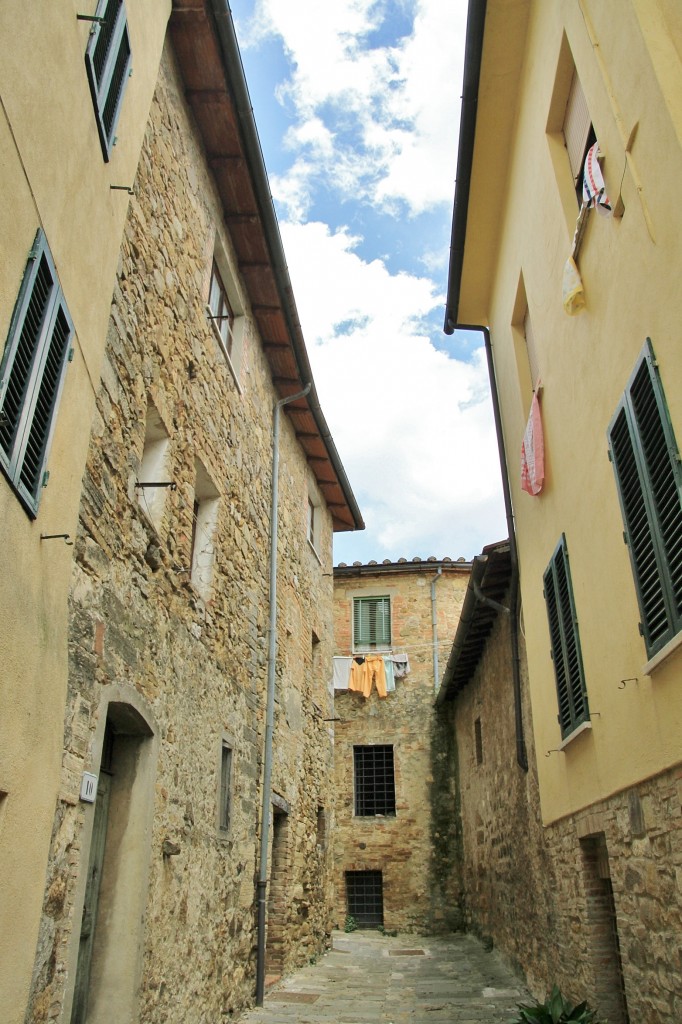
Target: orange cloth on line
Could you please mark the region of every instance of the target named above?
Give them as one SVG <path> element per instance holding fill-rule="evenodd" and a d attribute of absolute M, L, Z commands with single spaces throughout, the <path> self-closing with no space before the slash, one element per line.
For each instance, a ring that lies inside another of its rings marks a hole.
<path fill-rule="evenodd" d="M 362 693 L 365 698 L 369 697 L 372 690 L 373 683 L 376 683 L 377 692 L 380 698 L 385 698 L 387 694 L 386 687 L 386 675 L 383 657 L 378 655 L 367 655 L 361 665 L 354 659 L 352 664 L 349 685 L 349 690 Z"/>

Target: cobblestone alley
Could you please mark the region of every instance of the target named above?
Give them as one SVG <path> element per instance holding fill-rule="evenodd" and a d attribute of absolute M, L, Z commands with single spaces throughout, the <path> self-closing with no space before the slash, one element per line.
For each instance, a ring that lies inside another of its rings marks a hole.
<path fill-rule="evenodd" d="M 316 962 L 282 981 L 266 995 L 264 1007 L 249 1011 L 239 1018 L 240 1024 L 438 1024 L 504 1024 L 518 1001 L 527 999 L 527 994 L 519 982 L 502 964 L 496 952 L 486 952 L 474 937 L 459 934 L 446 937 L 401 936 L 390 937 L 367 931 L 348 934 L 335 931 L 331 949 Z"/>

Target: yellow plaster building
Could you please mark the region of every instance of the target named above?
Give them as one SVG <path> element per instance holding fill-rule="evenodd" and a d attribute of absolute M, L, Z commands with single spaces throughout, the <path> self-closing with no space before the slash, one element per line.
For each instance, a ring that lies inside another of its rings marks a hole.
<path fill-rule="evenodd" d="M 0 643 L 2 662 L 0 733 L 0 1001 L 4 1021 L 23 1021 L 38 936 L 48 851 L 60 781 L 67 675 L 67 600 L 83 473 L 125 217 L 155 83 L 171 0 L 128 4 L 127 18 L 121 4 L 38 3 L 7 0 L 0 8 L 0 170 L 3 191 L 0 201 L 0 343 L 3 348 L 0 391 L 0 513 L 3 524 Z M 102 22 L 78 19 L 78 14 L 105 18 Z"/>
<path fill-rule="evenodd" d="M 593 931 L 578 943 L 565 971 L 569 985 L 583 981 L 610 1021 L 639 1020 L 679 1020 L 680 975 L 674 952 L 679 938 L 682 775 L 682 486 L 679 451 L 682 434 L 682 361 L 680 350 L 679 240 L 682 234 L 682 13 L 673 0 L 488 0 L 471 0 L 445 331 L 468 325 L 483 329 L 499 402 L 499 425 L 508 484 L 508 512 L 515 525 L 542 817 L 567 877 L 578 879 L 578 918 Z M 597 947 L 609 906 L 620 938 L 600 968 Z"/>

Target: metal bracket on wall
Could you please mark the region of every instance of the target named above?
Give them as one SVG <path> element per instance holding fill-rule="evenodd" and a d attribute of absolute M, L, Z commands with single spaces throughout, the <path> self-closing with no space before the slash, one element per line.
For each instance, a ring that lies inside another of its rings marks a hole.
<path fill-rule="evenodd" d="M 70 535 L 67 533 L 59 533 L 50 535 L 40 534 L 40 540 L 60 539 L 64 540 L 65 544 L 68 546 L 73 546 L 74 542 L 70 539 Z"/>

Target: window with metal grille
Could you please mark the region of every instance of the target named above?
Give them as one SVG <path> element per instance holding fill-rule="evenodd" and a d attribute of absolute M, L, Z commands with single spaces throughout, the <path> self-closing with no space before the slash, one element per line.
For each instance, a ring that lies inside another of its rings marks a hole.
<path fill-rule="evenodd" d="M 115 131 L 120 112 L 123 95 L 131 69 L 131 49 L 124 0 L 99 0 L 85 56 L 86 67 L 104 159 L 108 161 L 115 139 Z"/>
<path fill-rule="evenodd" d="M 345 875 L 346 881 L 347 909 L 348 916 L 353 918 L 356 924 L 361 927 L 379 927 L 383 925 L 383 898 L 382 871 L 347 871 Z"/>
<path fill-rule="evenodd" d="M 378 597 L 355 598 L 353 604 L 353 646 L 355 651 L 381 648 L 388 648 L 391 643 L 391 616 L 390 599 L 387 595 Z"/>
<path fill-rule="evenodd" d="M 544 592 L 548 616 L 552 658 L 555 672 L 559 710 L 559 720 L 562 738 L 571 733 L 580 723 L 589 720 L 589 711 L 579 637 L 577 620 L 570 574 L 566 539 L 563 535 L 544 574 Z"/>
<path fill-rule="evenodd" d="M 67 309 L 44 233 L 39 230 L 32 248 L 11 322 L 0 371 L 0 464 L 22 503 L 32 517 L 36 516 L 42 487 L 46 482 L 45 467 L 74 326 Z"/>
<path fill-rule="evenodd" d="M 644 349 L 608 429 L 609 456 L 613 464 L 625 528 L 624 538 L 628 546 L 641 615 L 641 629 L 649 656 L 653 656 L 682 629 L 682 477 L 678 449 L 670 419 L 651 341 L 647 339 Z"/>
<path fill-rule="evenodd" d="M 209 293 L 209 307 L 212 320 L 223 345 L 228 355 L 232 357 L 233 341 L 234 313 L 227 297 L 227 292 L 222 280 L 219 270 L 214 260 L 212 269 Z"/>
<path fill-rule="evenodd" d="M 377 815 L 394 816 L 396 812 L 394 772 L 394 760 L 393 747 L 390 745 L 354 746 L 355 793 L 355 816 L 372 816 Z"/>

